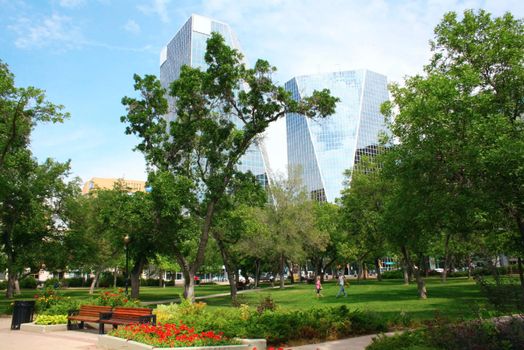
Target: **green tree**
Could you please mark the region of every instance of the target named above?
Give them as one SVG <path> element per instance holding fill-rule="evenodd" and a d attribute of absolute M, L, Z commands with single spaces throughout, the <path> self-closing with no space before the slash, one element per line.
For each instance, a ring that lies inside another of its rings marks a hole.
<path fill-rule="evenodd" d="M 315 91 L 311 96 L 298 102 L 293 100 L 290 93 L 272 83 L 272 75 L 275 70 L 267 61 L 258 60 L 252 70 L 244 66 L 240 52 L 228 47 L 220 35 L 214 32 L 208 41 L 205 57 L 207 70 L 185 66 L 181 69 L 180 78 L 171 84 L 169 94 L 174 98 L 176 118 L 168 122 L 165 118 L 168 108 L 164 91 L 155 76 L 135 77 L 135 88 L 141 95 L 140 99 L 125 97 L 122 101 L 129 113 L 120 119 L 127 124 L 126 133 L 137 135 L 142 142 L 135 148 L 143 152 L 150 167 L 160 172 L 172 172 L 174 181 L 189 185 L 180 204 L 170 205 L 166 202 L 161 202 L 172 209 L 170 222 L 180 221 L 189 215 L 193 220 L 197 231 L 182 229 L 173 234 L 190 234 L 196 244 L 191 254 L 185 254 L 179 246 L 180 239 L 171 240 L 171 246 L 184 273 L 185 281 L 185 297 L 194 298 L 194 286 L 193 277 L 203 263 L 205 249 L 209 239 L 215 213 L 222 197 L 226 196 L 229 184 L 238 172 L 236 166 L 242 156 L 259 135 L 265 131 L 270 123 L 291 112 L 303 114 L 308 117 L 325 117 L 333 113 L 337 99 L 331 96 L 327 90 Z"/>
<path fill-rule="evenodd" d="M 389 184 L 381 175 L 381 163 L 377 157 L 363 159 L 353 169 L 346 172 L 346 187 L 342 192 L 340 200 L 341 209 L 340 224 L 348 233 L 348 241 L 344 244 L 351 244 L 353 248 L 353 255 L 359 267 L 359 278 L 365 276 L 367 270 L 366 261 L 371 261 L 375 267 L 379 280 L 381 279 L 380 270 L 380 258 L 386 255 L 386 241 L 382 229 L 382 222 L 386 196 L 389 190 Z"/>
<path fill-rule="evenodd" d="M 61 200 L 66 196 L 68 187 L 64 179 L 69 169 L 69 163 L 60 164 L 49 159 L 40 165 L 32 156 L 29 146 L 31 132 L 38 122 L 61 122 L 70 115 L 62 112 L 62 106 L 48 102 L 43 91 L 33 87 L 19 88 L 14 85 L 14 76 L 9 70 L 6 64 L 0 61 L 0 224 L 2 252 L 5 254 L 8 273 L 8 285 L 6 296 L 12 298 L 16 282 L 26 267 L 39 270 L 39 262 L 44 261 L 42 254 L 46 249 L 42 247 L 48 242 L 55 241 L 61 235 L 60 218 L 62 211 Z"/>
<path fill-rule="evenodd" d="M 522 20 L 516 20 L 510 13 L 494 20 L 487 12 L 467 10 L 460 22 L 455 13 L 447 13 L 435 30 L 435 38 L 431 46 L 433 54 L 430 64 L 425 67 L 425 75 L 406 78 L 404 86 L 393 85 L 391 89 L 393 101 L 385 104 L 383 111 L 391 117 L 397 109 L 390 128 L 399 142 L 390 153 L 390 161 L 386 163 L 387 173 L 394 178 L 394 190 L 389 207 L 389 218 L 396 221 L 397 227 L 389 231 L 399 236 L 398 242 L 404 242 L 403 251 L 406 259 L 410 261 L 409 247 L 417 256 L 418 262 L 411 264 L 417 274 L 422 263 L 421 258 L 429 249 L 430 243 L 440 239 L 444 240 L 444 259 L 448 261 L 450 242 L 473 235 L 484 225 L 483 217 L 498 217 L 491 211 L 503 209 L 516 223 L 515 227 L 524 239 L 522 220 L 524 143 L 522 130 L 524 106 L 524 41 Z M 419 280 L 419 292 L 421 292 L 422 284 Z"/>
<path fill-rule="evenodd" d="M 280 287 L 284 289 L 284 274 L 286 263 L 290 266 L 306 258 L 306 247 L 315 247 L 320 252 L 324 252 L 330 236 L 324 231 L 319 231 L 316 224 L 314 208 L 315 204 L 302 184 L 297 171 L 292 169 L 287 179 L 280 178 L 274 179 L 269 187 L 270 200 L 264 211 L 263 220 L 269 230 L 272 243 L 271 251 L 274 261 L 278 261 L 278 269 L 280 276 Z"/>

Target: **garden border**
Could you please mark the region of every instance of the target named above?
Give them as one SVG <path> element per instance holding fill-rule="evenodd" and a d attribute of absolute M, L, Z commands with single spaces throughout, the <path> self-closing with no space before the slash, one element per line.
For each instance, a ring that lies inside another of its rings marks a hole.
<path fill-rule="evenodd" d="M 97 346 L 105 350 L 145 350 L 160 349 L 160 348 L 133 341 L 108 335 L 99 335 Z M 267 350 L 266 339 L 239 339 L 243 343 L 239 345 L 227 345 L 196 347 L 185 347 L 165 348 L 161 348 L 163 350 L 252 350 L 255 348 L 258 350 Z"/>
<path fill-rule="evenodd" d="M 20 327 L 20 331 L 24 331 L 36 333 L 47 333 L 59 331 L 67 331 L 67 324 L 44 325 L 38 325 L 33 322 L 31 323 L 22 323 Z"/>

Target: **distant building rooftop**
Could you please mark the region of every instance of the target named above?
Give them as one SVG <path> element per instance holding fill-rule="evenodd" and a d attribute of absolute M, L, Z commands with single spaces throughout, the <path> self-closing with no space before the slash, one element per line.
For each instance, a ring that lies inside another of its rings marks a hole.
<path fill-rule="evenodd" d="M 130 192 L 145 192 L 145 181 L 138 180 L 134 180 L 119 178 L 121 179 L 113 178 L 103 178 L 93 177 L 84 184 L 82 191 L 83 194 L 86 194 L 95 189 L 113 189 L 115 184 L 120 180 Z"/>

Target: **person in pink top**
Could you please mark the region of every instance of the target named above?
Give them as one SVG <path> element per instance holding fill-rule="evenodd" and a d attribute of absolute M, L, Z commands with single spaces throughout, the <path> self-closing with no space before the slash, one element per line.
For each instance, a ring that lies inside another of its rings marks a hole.
<path fill-rule="evenodd" d="M 316 283 L 316 291 L 317 295 L 316 293 L 317 298 L 321 297 L 322 296 L 321 293 L 322 288 L 320 276 L 317 276 Z"/>

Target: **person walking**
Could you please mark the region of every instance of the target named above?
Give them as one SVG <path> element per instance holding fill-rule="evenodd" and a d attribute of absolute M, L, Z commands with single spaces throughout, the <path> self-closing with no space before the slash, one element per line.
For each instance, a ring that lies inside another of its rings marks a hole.
<path fill-rule="evenodd" d="M 321 291 L 322 289 L 321 280 L 320 276 L 317 276 L 316 281 L 316 294 L 317 298 L 322 297 Z"/>
<path fill-rule="evenodd" d="M 347 297 L 347 293 L 345 291 L 345 278 L 343 274 L 339 274 L 338 280 L 339 290 L 336 296 L 337 299 L 342 293 L 345 297 Z"/>

